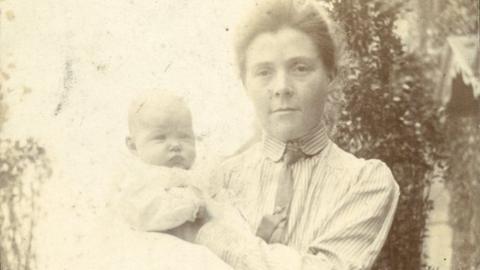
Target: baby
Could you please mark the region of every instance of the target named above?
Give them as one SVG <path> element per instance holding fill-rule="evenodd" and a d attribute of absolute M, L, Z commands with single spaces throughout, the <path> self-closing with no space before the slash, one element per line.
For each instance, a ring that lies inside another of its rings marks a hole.
<path fill-rule="evenodd" d="M 195 161 L 195 140 L 192 125 L 191 113 L 184 101 L 175 95 L 164 92 L 156 92 L 141 96 L 132 102 L 128 115 L 129 134 L 126 139 L 127 146 L 131 153 L 139 160 L 136 173 L 136 178 L 127 189 L 122 201 L 122 210 L 124 218 L 133 229 L 144 231 L 170 233 L 188 241 L 193 241 L 203 215 L 204 207 L 201 189 L 201 183 L 194 183 L 189 171 Z"/>

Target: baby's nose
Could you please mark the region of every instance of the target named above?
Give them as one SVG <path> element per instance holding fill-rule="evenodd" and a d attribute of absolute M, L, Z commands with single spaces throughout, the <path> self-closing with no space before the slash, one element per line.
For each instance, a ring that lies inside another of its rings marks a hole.
<path fill-rule="evenodd" d="M 176 140 L 171 140 L 169 144 L 169 149 L 172 151 L 180 151 L 181 149 L 181 144 Z"/>

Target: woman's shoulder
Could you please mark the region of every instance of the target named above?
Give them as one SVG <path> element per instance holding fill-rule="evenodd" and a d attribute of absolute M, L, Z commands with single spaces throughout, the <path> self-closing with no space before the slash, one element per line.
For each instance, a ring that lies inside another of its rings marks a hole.
<path fill-rule="evenodd" d="M 396 189 L 398 185 L 395 180 L 390 168 L 382 161 L 378 159 L 366 159 L 360 158 L 342 149 L 334 143 L 332 143 L 326 157 L 327 166 L 334 170 L 343 174 L 347 174 L 351 176 L 350 179 L 355 182 L 374 181 L 378 184 L 388 187 Z"/>
<path fill-rule="evenodd" d="M 325 161 L 330 167 L 341 170 L 355 170 L 367 167 L 384 166 L 388 168 L 385 163 L 378 159 L 366 159 L 357 157 L 351 153 L 346 151 L 338 146 L 336 143 L 331 142 L 327 150 Z"/>

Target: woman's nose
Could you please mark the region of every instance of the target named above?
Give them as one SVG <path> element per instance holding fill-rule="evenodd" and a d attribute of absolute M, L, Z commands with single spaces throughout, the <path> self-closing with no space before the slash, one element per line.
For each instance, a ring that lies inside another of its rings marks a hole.
<path fill-rule="evenodd" d="M 288 97 L 292 95 L 293 93 L 291 85 L 290 79 L 287 73 L 283 71 L 276 73 L 273 79 L 272 85 L 273 95 L 275 97 Z"/>

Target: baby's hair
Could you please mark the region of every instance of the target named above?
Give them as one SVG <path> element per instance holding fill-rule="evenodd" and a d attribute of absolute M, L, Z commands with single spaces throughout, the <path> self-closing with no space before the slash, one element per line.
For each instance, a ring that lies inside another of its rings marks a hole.
<path fill-rule="evenodd" d="M 186 109 L 190 115 L 190 111 L 187 105 L 183 99 L 170 91 L 164 90 L 149 90 L 136 97 L 130 104 L 128 112 L 128 127 L 130 135 L 133 136 L 138 125 L 138 117 L 143 109 L 147 106 L 152 105 L 157 106 L 159 111 L 163 110 L 170 109 L 174 106 L 178 108 Z"/>

